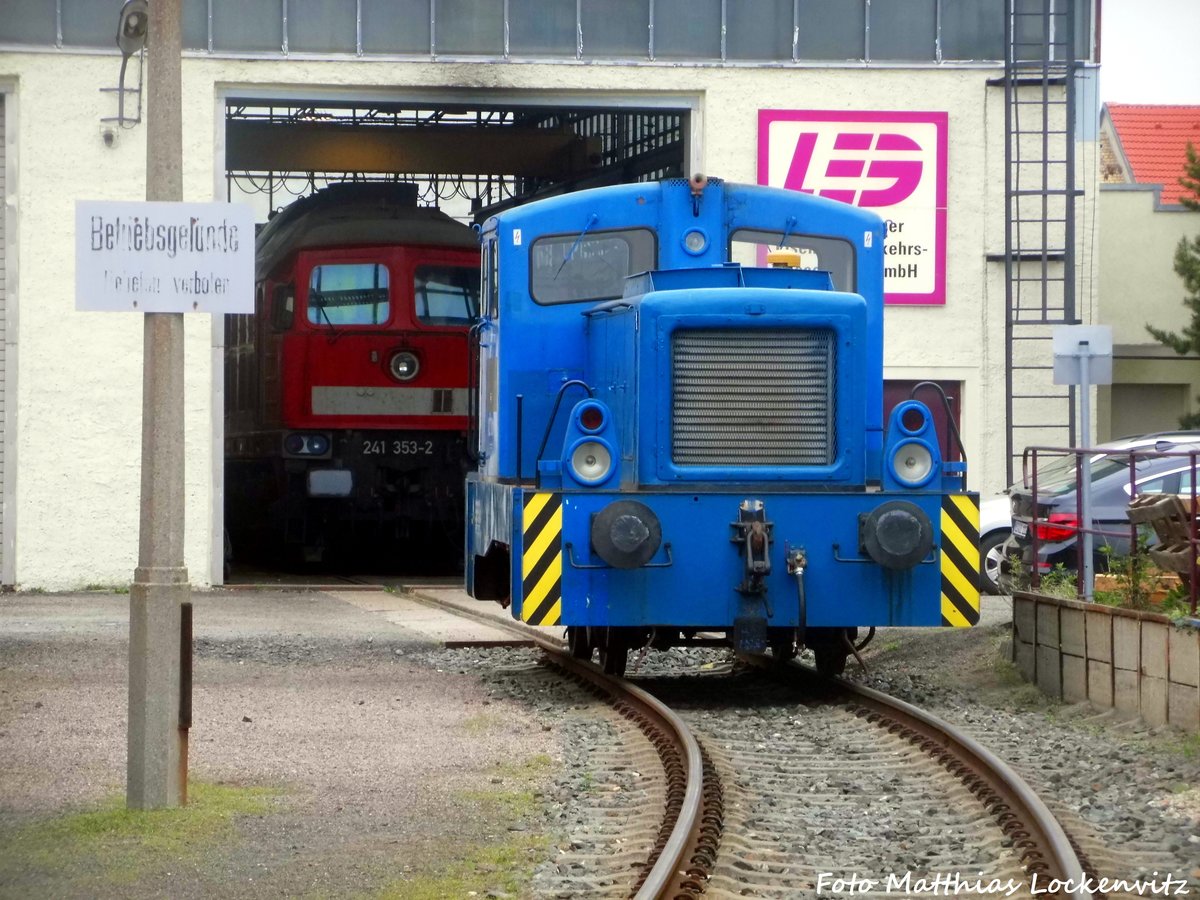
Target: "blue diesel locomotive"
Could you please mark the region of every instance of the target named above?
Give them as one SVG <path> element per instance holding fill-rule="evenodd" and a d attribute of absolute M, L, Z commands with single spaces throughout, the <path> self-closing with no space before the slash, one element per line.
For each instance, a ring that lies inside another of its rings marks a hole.
<path fill-rule="evenodd" d="M 534 625 L 566 626 L 570 649 L 583 658 L 598 650 L 606 671 L 623 674 L 631 647 L 668 648 L 716 631 L 740 650 L 788 656 L 807 645 L 824 673 L 841 673 L 860 626 L 971 626 L 978 621 L 978 496 L 965 491 L 965 463 L 943 461 L 929 408 L 913 398 L 898 405 L 883 424 L 883 221 L 872 212 L 788 190 L 696 178 L 601 188 L 534 202 L 489 218 L 483 227 L 483 315 L 472 332 L 474 429 L 479 465 L 467 484 L 466 585 L 471 596 L 511 606 L 513 616 Z M 781 248 L 793 260 L 783 267 L 767 257 Z"/>

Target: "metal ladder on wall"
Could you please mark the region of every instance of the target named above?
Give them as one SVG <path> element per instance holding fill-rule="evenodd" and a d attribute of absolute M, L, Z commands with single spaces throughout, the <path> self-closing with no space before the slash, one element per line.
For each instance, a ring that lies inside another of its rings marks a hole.
<path fill-rule="evenodd" d="M 1006 65 L 1004 78 L 1006 133 L 1005 179 L 1006 375 L 1006 454 L 1008 483 L 1020 477 L 1021 453 L 1027 445 L 1073 446 L 1076 441 L 1075 387 L 1053 384 L 1052 326 L 1079 323 L 1075 292 L 1075 209 L 1076 185 L 1075 144 L 1075 0 L 1008 0 L 1005 24 Z"/>

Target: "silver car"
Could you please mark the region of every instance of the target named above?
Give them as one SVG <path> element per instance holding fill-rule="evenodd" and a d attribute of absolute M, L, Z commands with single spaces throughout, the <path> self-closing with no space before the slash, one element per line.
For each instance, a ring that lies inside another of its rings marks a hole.
<path fill-rule="evenodd" d="M 1024 544 L 1012 535 L 1012 492 L 1028 494 L 1028 488 L 1018 483 L 1009 487 L 1006 492 L 981 503 L 980 533 L 981 537 L 981 588 L 990 593 L 1008 593 L 1008 577 L 1000 571 L 1002 562 L 1010 556 L 1022 557 Z M 1133 450 L 1148 450 L 1169 451 L 1200 443 L 1200 431 L 1186 431 L 1182 430 L 1124 437 L 1098 445 L 1091 461 L 1094 465 L 1111 454 Z M 1046 484 L 1065 478 L 1073 483 L 1075 458 L 1061 456 L 1047 459 L 1044 465 L 1039 465 L 1039 482 Z M 1002 502 L 1009 520 L 999 543 L 988 542 L 985 521 L 994 525 L 994 517 L 999 514 Z M 1093 471 L 1093 482 L 1107 470 L 1102 467 Z M 991 505 L 989 515 L 985 517 L 984 508 Z M 1027 530 L 1026 515 L 1020 524 Z M 1180 464 L 1186 466 L 1186 460 L 1175 460 Z M 1073 558 L 1069 567 L 1074 568 Z"/>

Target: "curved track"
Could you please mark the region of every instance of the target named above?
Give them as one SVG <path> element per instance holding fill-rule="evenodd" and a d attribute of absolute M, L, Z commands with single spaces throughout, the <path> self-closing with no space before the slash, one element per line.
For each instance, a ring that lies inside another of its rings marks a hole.
<path fill-rule="evenodd" d="M 573 657 L 564 642 L 549 636 L 545 631 L 483 615 L 471 615 L 460 608 L 443 604 L 435 599 L 417 595 L 417 599 L 456 615 L 467 616 L 492 626 L 499 626 L 534 642 L 546 655 L 547 661 L 579 681 L 591 685 L 599 695 L 605 696 L 617 712 L 634 722 L 658 752 L 665 778 L 665 810 L 654 849 L 637 879 L 634 896 L 640 900 L 695 896 L 703 891 L 704 881 L 716 856 L 720 834 L 721 792 L 712 769 L 688 726 L 664 703 L 630 682 L 604 673 L 599 667 Z"/>
<path fill-rule="evenodd" d="M 722 855 L 725 792 L 717 773 L 731 764 L 715 765 L 679 715 L 647 691 L 624 680 L 606 675 L 596 666 L 573 658 L 563 642 L 519 623 L 507 623 L 482 614 L 471 618 L 502 626 L 535 642 L 545 652 L 547 661 L 608 697 L 615 709 L 635 723 L 659 753 L 666 782 L 664 815 L 654 850 L 643 866 L 633 895 L 639 898 L 685 898 L 707 893 L 733 896 L 743 892 L 732 879 L 743 878 L 747 890 L 767 896 L 774 889 L 795 890 L 784 874 L 773 875 L 770 861 L 753 866 L 737 862 L 713 883 Z M 769 658 L 751 658 L 741 660 L 803 689 L 809 699 L 815 691 L 859 719 L 910 745 L 925 765 L 943 768 L 969 792 L 1003 835 L 1013 873 L 1037 876 L 1040 890 L 1059 882 L 1071 887 L 1039 894 L 1048 897 L 1093 898 L 1084 886 L 1088 872 L 1061 826 L 1033 790 L 1004 762 L 961 730 L 908 703 L 842 679 L 824 679 L 801 664 L 779 665 Z M 457 615 L 471 615 L 427 597 L 418 598 Z M 761 847 L 747 850 L 754 859 L 765 859 Z"/>
<path fill-rule="evenodd" d="M 1044 885 L 1058 882 L 1075 888 L 1046 895 L 1089 899 L 1093 894 L 1085 888 L 1089 872 L 1064 829 L 1038 795 L 1008 764 L 959 728 L 911 704 L 843 678 L 824 679 L 796 661 L 783 668 L 766 658 L 747 658 L 742 661 L 768 668 L 811 689 L 814 683 L 838 696 L 839 700 L 857 716 L 906 741 L 956 776 L 992 817 L 1010 842 L 1024 870 Z"/>

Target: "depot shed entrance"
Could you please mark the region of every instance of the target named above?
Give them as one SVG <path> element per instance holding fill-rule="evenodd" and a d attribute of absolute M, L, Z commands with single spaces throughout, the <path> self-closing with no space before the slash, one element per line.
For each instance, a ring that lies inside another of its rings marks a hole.
<path fill-rule="evenodd" d="M 507 96 L 436 91 L 424 97 L 356 96 L 338 92 L 318 92 L 300 96 L 283 92 L 229 91 L 224 97 L 223 149 L 224 173 L 218 189 L 229 201 L 250 203 L 260 225 L 282 209 L 331 185 L 347 182 L 406 183 L 421 208 L 435 207 L 459 222 L 470 225 L 513 205 L 586 188 L 683 176 L 695 167 L 699 100 L 678 96 L 597 97 Z M 224 322 L 214 322 L 214 348 L 225 363 L 214 397 L 214 436 L 219 435 L 213 470 L 215 510 L 230 510 L 226 489 L 242 490 L 227 478 L 227 460 L 245 449 L 226 426 L 231 410 L 268 396 L 262 385 L 248 383 L 246 371 L 230 361 L 260 325 L 253 316 L 226 316 Z M 241 555 L 256 569 L 263 564 L 261 554 L 239 554 L 224 514 L 213 516 L 214 583 L 245 576 Z M 332 574 L 360 569 L 362 561 L 325 558 L 309 549 L 306 557 Z M 393 571 L 376 557 L 369 568 L 380 574 L 410 574 L 398 553 Z M 299 546 L 278 559 L 304 562 L 307 552 Z M 448 393 L 435 399 L 437 405 L 458 402 Z"/>

